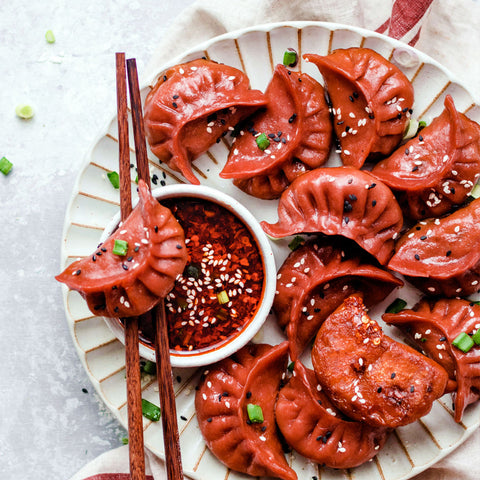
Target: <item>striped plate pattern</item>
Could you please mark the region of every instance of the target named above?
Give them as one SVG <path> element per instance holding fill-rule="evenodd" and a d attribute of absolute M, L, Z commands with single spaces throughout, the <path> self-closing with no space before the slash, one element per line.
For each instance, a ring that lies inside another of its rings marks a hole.
<path fill-rule="evenodd" d="M 372 48 L 394 62 L 397 47 L 412 52 L 418 60 L 412 67 L 398 65 L 412 82 L 415 90 L 414 117 L 429 121 L 441 112 L 445 95 L 451 94 L 458 109 L 480 123 L 480 106 L 456 78 L 431 58 L 390 38 L 365 30 L 340 25 L 314 22 L 297 22 L 287 24 L 269 24 L 231 33 L 212 39 L 159 69 L 142 90 L 143 99 L 164 70 L 174 64 L 203 57 L 235 66 L 248 74 L 253 88 L 264 89 L 270 80 L 275 64 L 281 63 L 285 49 L 292 46 L 300 55 L 308 52 L 326 54 L 337 48 L 360 46 Z M 453 422 L 450 396 L 446 396 L 435 403 L 430 414 L 411 425 L 399 428 L 391 435 L 386 445 L 373 460 L 358 468 L 343 470 L 321 468 L 294 452 L 288 455 L 288 461 L 301 478 L 373 480 L 402 480 L 410 478 L 433 464 L 457 447 L 480 425 L 480 403 L 469 406 L 460 425 Z M 87 155 L 85 164 L 77 179 L 66 216 L 62 246 L 62 262 L 64 266 L 76 259 L 90 254 L 98 243 L 103 230 L 119 207 L 119 192 L 110 185 L 106 172 L 118 169 L 118 151 L 116 117 L 96 139 Z M 93 316 L 78 293 L 64 289 L 66 316 L 78 354 L 94 386 L 105 403 L 123 425 L 127 426 L 125 366 L 124 348 L 106 325 L 103 318 Z M 200 371 L 175 369 L 174 382 L 184 470 L 187 475 L 198 480 L 235 480 L 248 477 L 229 470 L 212 456 L 202 438 L 196 419 L 194 405 L 194 390 Z M 243 204 L 260 220 L 275 221 L 277 202 L 255 199 L 235 188 L 230 181 L 219 179 L 218 174 L 225 162 L 230 142 L 228 135 L 194 162 L 194 170 L 201 182 L 230 194 Z M 145 442 L 149 449 L 163 459 L 164 454 L 161 424 L 144 420 Z M 158 163 L 149 150 L 151 175 L 157 175 L 157 185 L 183 182 L 181 175 Z M 284 338 L 271 317 L 255 341 L 279 342 Z M 158 394 L 155 378 L 147 375 L 143 379 L 143 396 L 158 405 Z M 288 254 L 287 240 L 279 240 L 271 243 L 278 266 Z M 322 81 L 317 68 L 301 60 L 296 68 Z M 405 286 L 400 295 L 413 305 L 419 293 Z M 370 312 L 377 319 L 398 292 Z M 338 158 L 333 152 L 328 165 L 338 164 Z M 391 336 L 399 336 L 395 330 L 385 327 Z M 132 168 L 132 184 L 137 175 Z M 134 164 L 134 148 L 130 149 Z"/>

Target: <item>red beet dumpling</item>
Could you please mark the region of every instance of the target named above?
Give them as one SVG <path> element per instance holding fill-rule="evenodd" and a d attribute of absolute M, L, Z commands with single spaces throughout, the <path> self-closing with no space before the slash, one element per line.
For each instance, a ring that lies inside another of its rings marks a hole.
<path fill-rule="evenodd" d="M 352 167 L 336 167 L 332 168 L 318 168 L 297 178 L 281 196 L 278 207 L 278 221 L 275 225 L 262 221 L 261 226 L 267 234 L 274 237 L 283 237 L 298 233 L 323 233 L 327 235 L 340 235 L 353 240 L 383 264 L 387 263 L 393 252 L 394 242 L 402 228 L 403 218 L 401 210 L 390 189 L 367 172 L 358 170 Z"/>
<path fill-rule="evenodd" d="M 388 158 L 377 164 L 372 171 L 374 175 L 399 194 L 400 202 L 410 217 L 417 219 L 439 216 L 451 210 L 453 206 L 462 204 L 466 200 L 480 173 L 480 126 L 455 109 L 454 101 L 448 94 L 445 99 L 445 108 L 441 115 L 437 117 L 415 137 L 398 149 Z"/>
<path fill-rule="evenodd" d="M 233 178 L 236 186 L 254 196 L 266 199 L 278 198 L 288 185 L 298 176 L 321 165 L 327 160 L 330 148 L 332 132 L 328 107 L 325 100 L 323 87 L 315 80 L 307 74 L 291 71 L 282 65 L 277 65 L 272 79 L 265 92 L 268 102 L 265 109 L 260 110 L 248 119 L 247 123 L 234 140 L 227 162 L 220 175 L 223 178 Z"/>
<path fill-rule="evenodd" d="M 285 342 L 274 347 L 264 344 L 248 345 L 229 358 L 214 365 L 204 374 L 196 394 L 195 402 L 196 412 L 200 429 L 208 447 L 215 456 L 230 469 L 253 476 L 277 477 L 286 480 L 296 480 L 297 476 L 287 463 L 282 450 L 282 446 L 277 435 L 274 414 L 274 407 L 281 381 L 286 369 L 289 345 Z M 258 415 L 252 420 L 249 414 L 249 408 L 261 411 L 263 419 Z"/>
<path fill-rule="evenodd" d="M 344 416 L 333 404 L 325 394 L 313 371 L 306 368 L 297 360 L 294 368 L 293 375 L 285 386 L 280 391 L 275 411 L 277 423 L 287 443 L 298 452 L 314 462 L 334 468 L 351 468 L 361 465 L 376 455 L 387 439 L 389 428 L 371 426 L 365 423 L 351 420 Z"/>
<path fill-rule="evenodd" d="M 377 155 L 389 155 L 399 144 L 410 115 L 414 97 L 413 87 L 407 77 L 394 65 L 373 50 L 366 48 L 350 48 L 336 50 L 328 56 L 307 54 L 303 57 L 317 66 L 325 80 L 325 84 L 331 103 L 335 131 L 339 145 L 341 158 L 344 164 L 360 168 L 369 157 Z"/>
<path fill-rule="evenodd" d="M 291 253 L 280 268 L 277 277 L 277 291 L 273 306 L 279 325 L 284 329 L 290 344 L 290 357 L 295 361 L 315 335 L 323 322 L 347 297 L 356 292 L 362 292 L 367 306 L 372 306 L 380 302 L 395 288 L 403 285 L 403 282 L 390 273 L 372 264 L 372 259 L 353 243 L 339 237 L 326 237 L 309 241 Z"/>
<path fill-rule="evenodd" d="M 448 378 L 447 372 L 438 364 L 410 347 L 395 341 L 383 333 L 379 324 L 368 316 L 360 296 L 352 295 L 336 311 L 325 320 L 317 335 L 312 352 L 312 360 L 316 376 L 335 406 L 350 418 L 373 425 L 393 428 L 411 423 L 428 413 L 431 409 L 433 401 L 444 394 Z"/>
<path fill-rule="evenodd" d="M 402 236 L 396 244 L 396 252 L 388 264 L 389 269 L 405 275 L 411 283 L 428 295 L 443 295 L 448 297 L 467 296 L 478 291 L 480 287 L 480 251 L 477 247 L 480 240 L 480 198 L 450 215 L 439 219 L 429 219 L 421 222 Z"/>
<path fill-rule="evenodd" d="M 235 68 L 203 59 L 199 59 L 173 67 L 165 72 L 147 96 L 144 109 L 145 131 L 152 152 L 162 161 L 166 163 L 173 169 L 182 173 L 189 182 L 196 184 L 200 183 L 193 172 L 191 162 L 210 147 L 225 132 L 258 108 L 266 104 L 266 98 L 260 91 L 249 89 L 249 78 L 241 71 Z"/>
<path fill-rule="evenodd" d="M 148 311 L 164 298 L 173 287 L 177 275 L 183 272 L 187 259 L 187 251 L 185 246 L 183 230 L 169 209 L 161 205 L 151 194 L 145 183 L 139 180 L 139 202 L 125 222 L 90 256 L 70 264 L 56 279 L 65 284 L 71 289 L 79 292 L 86 300 L 91 311 L 96 315 L 103 315 L 111 317 L 125 317 L 139 315 Z M 116 240 L 127 243 L 124 254 L 113 254 Z"/>
<path fill-rule="evenodd" d="M 449 376 L 449 390 L 454 392 L 454 415 L 455 421 L 460 422 L 466 407 L 480 398 L 480 346 L 474 345 L 470 350 L 465 352 L 454 346 L 452 342 L 462 333 L 470 334 L 476 333 L 480 326 L 480 306 L 462 299 L 441 299 L 436 301 L 422 300 L 411 310 L 404 310 L 398 313 L 384 314 L 383 318 L 386 322 L 397 326 L 410 336 L 427 355 L 445 368 Z"/>

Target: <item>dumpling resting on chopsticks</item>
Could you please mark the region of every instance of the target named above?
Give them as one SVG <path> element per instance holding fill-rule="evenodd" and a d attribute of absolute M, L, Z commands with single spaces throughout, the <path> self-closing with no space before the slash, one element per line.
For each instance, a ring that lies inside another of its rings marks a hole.
<path fill-rule="evenodd" d="M 149 189 L 141 179 L 138 184 L 139 194 L 139 202 L 130 215 L 107 240 L 96 249 L 92 255 L 71 264 L 55 278 L 72 289 L 77 291 L 85 298 L 92 313 L 111 317 L 124 317 L 140 315 L 148 311 L 159 303 L 173 287 L 177 275 L 183 272 L 187 259 L 187 250 L 185 244 L 183 230 L 169 209 L 161 205 L 151 194 Z"/>

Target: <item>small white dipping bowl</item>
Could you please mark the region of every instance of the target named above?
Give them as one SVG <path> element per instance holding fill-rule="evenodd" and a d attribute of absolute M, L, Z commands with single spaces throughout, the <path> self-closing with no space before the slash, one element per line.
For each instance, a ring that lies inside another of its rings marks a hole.
<path fill-rule="evenodd" d="M 273 302 L 276 288 L 276 269 L 274 257 L 268 238 L 255 218 L 245 207 L 232 197 L 211 187 L 186 184 L 178 184 L 161 187 L 152 191 L 153 196 L 159 200 L 190 197 L 206 200 L 217 204 L 232 212 L 248 229 L 256 242 L 262 259 L 264 272 L 264 283 L 261 298 L 255 314 L 251 320 L 243 326 L 241 330 L 222 342 L 201 349 L 189 351 L 178 351 L 170 348 L 170 356 L 172 367 L 196 367 L 211 364 L 230 356 L 249 342 L 261 328 L 269 313 Z M 124 329 L 118 318 L 112 318 L 104 317 L 107 324 L 118 339 L 125 344 Z M 139 347 L 141 357 L 156 362 L 155 347 L 140 341 Z M 117 214 L 107 226 L 100 241 L 105 241 L 116 229 L 120 220 L 120 214 Z"/>

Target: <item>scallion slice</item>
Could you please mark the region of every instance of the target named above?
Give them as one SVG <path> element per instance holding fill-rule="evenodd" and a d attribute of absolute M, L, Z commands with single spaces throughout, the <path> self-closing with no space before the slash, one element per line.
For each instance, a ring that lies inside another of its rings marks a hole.
<path fill-rule="evenodd" d="M 290 67 L 295 67 L 297 63 L 297 54 L 295 50 L 291 49 L 287 49 L 284 53 L 283 60 L 283 65 Z"/>
<path fill-rule="evenodd" d="M 476 345 L 480 345 L 480 330 L 479 328 L 471 338 L 474 342 Z"/>
<path fill-rule="evenodd" d="M 15 108 L 15 112 L 18 117 L 24 119 L 31 119 L 34 115 L 34 111 L 32 106 L 25 104 L 20 104 Z"/>
<path fill-rule="evenodd" d="M 295 362 L 293 361 L 291 361 L 288 366 L 287 369 L 289 372 L 293 372 L 295 366 Z"/>
<path fill-rule="evenodd" d="M 4 175 L 8 175 L 11 170 L 13 166 L 13 165 L 6 157 L 2 157 L 0 160 L 0 170 Z"/>
<path fill-rule="evenodd" d="M 407 302 L 401 298 L 397 298 L 387 307 L 385 312 L 388 313 L 397 313 L 404 309 L 407 304 Z"/>
<path fill-rule="evenodd" d="M 141 371 L 150 375 L 155 375 L 156 373 L 156 365 L 154 362 L 150 361 L 146 361 L 145 363 L 141 365 Z"/>
<path fill-rule="evenodd" d="M 156 405 L 145 399 L 142 399 L 142 412 L 143 416 L 152 421 L 155 422 L 159 421 L 161 416 L 161 409 Z"/>
<path fill-rule="evenodd" d="M 248 405 L 247 403 L 247 412 L 249 420 L 253 423 L 261 423 L 264 421 L 263 412 L 261 407 L 262 406 L 249 403 Z"/>
<path fill-rule="evenodd" d="M 200 271 L 199 267 L 193 264 L 190 264 L 186 266 L 186 267 L 183 274 L 184 276 L 189 278 L 193 278 L 196 280 L 198 279 L 200 275 Z"/>
<path fill-rule="evenodd" d="M 296 250 L 298 248 L 302 245 L 304 244 L 305 240 L 303 237 L 299 236 L 295 236 L 292 241 L 288 244 L 289 249 L 292 251 Z"/>
<path fill-rule="evenodd" d="M 416 135 L 418 130 L 419 124 L 418 120 L 411 118 L 405 130 L 403 137 L 403 139 L 408 139 L 412 138 Z"/>
<path fill-rule="evenodd" d="M 480 197 L 480 184 L 476 184 L 473 188 L 470 193 L 470 196 L 476 199 Z"/>
<path fill-rule="evenodd" d="M 128 242 L 124 240 L 115 239 L 114 244 L 114 246 L 112 252 L 113 254 L 121 256 L 125 256 L 127 254 L 128 248 Z"/>
<path fill-rule="evenodd" d="M 260 135 L 256 137 L 256 142 L 258 147 L 263 151 L 268 148 L 268 147 L 270 144 L 270 142 L 266 134 L 265 133 L 261 133 Z"/>
<path fill-rule="evenodd" d="M 421 120 L 420 122 L 419 120 L 418 126 L 418 130 L 420 130 L 426 127 L 427 125 L 427 123 L 425 121 Z"/>
<path fill-rule="evenodd" d="M 110 182 L 115 189 L 119 189 L 120 183 L 119 179 L 119 175 L 116 171 L 112 171 L 107 173 L 107 176 Z"/>
<path fill-rule="evenodd" d="M 452 342 L 452 344 L 459 349 L 465 353 L 469 353 L 467 352 L 474 346 L 474 342 L 470 336 L 466 333 L 462 331 Z"/>
<path fill-rule="evenodd" d="M 56 41 L 54 34 L 52 30 L 48 30 L 45 34 L 45 38 L 48 43 L 51 44 L 55 43 L 55 39 Z"/>
<path fill-rule="evenodd" d="M 217 298 L 219 303 L 221 304 L 225 304 L 229 302 L 230 300 L 226 291 L 224 290 L 220 291 L 222 292 L 217 293 Z"/>

